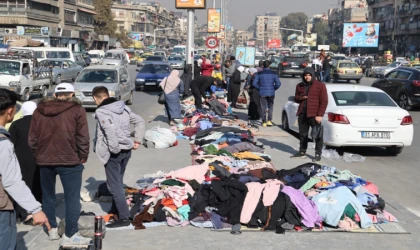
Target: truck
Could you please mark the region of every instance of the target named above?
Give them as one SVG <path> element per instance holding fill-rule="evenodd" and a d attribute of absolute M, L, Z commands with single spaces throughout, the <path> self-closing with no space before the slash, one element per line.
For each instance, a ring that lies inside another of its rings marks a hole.
<path fill-rule="evenodd" d="M 16 93 L 21 96 L 21 101 L 26 101 L 30 99 L 31 95 L 36 93 L 42 95 L 42 97 L 46 97 L 50 88 L 52 88 L 52 67 L 44 66 L 39 65 L 38 61 L 33 57 L 33 53 L 31 53 L 27 51 L 9 51 L 5 54 L 0 54 L 0 88 L 7 89 Z"/>

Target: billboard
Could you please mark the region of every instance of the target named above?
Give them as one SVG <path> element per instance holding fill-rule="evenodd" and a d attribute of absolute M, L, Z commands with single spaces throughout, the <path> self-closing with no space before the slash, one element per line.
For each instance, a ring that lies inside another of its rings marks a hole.
<path fill-rule="evenodd" d="M 379 33 L 379 23 L 344 23 L 343 32 L 343 38 L 342 47 L 378 47 Z"/>
<path fill-rule="evenodd" d="M 243 65 L 250 66 L 254 66 L 255 62 L 255 54 L 256 50 L 255 47 L 247 47 L 239 46 L 237 47 L 236 48 L 236 59 Z"/>
<path fill-rule="evenodd" d="M 208 21 L 207 25 L 208 29 L 208 33 L 220 33 L 221 11 L 220 9 L 215 9 L 211 8 L 209 9 L 208 10 Z"/>
<path fill-rule="evenodd" d="M 206 5 L 205 0 L 176 0 L 176 8 L 179 9 L 205 9 L 206 7 Z"/>
<path fill-rule="evenodd" d="M 281 40 L 279 39 L 269 39 L 267 42 L 267 47 L 270 48 L 280 48 L 281 46 Z"/>
<path fill-rule="evenodd" d="M 39 35 L 44 36 L 48 36 L 50 31 L 49 28 L 50 27 L 41 27 L 23 26 L 16 26 L 17 31 L 17 35 L 32 35 L 34 36 Z"/>
<path fill-rule="evenodd" d="M 287 38 L 287 44 L 290 46 L 306 46 L 313 47 L 317 46 L 317 34 L 315 33 L 308 33 L 303 36 L 303 38 L 299 33 L 299 35 L 295 33 L 290 35 Z"/>

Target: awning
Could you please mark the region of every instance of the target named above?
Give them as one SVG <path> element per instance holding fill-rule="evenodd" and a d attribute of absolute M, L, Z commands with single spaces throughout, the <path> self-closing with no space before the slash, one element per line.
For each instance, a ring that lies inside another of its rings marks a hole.
<path fill-rule="evenodd" d="M 98 15 L 97 14 L 95 11 L 83 8 L 79 8 L 77 9 L 83 12 L 89 13 L 94 15 Z"/>
<path fill-rule="evenodd" d="M 43 46 L 43 43 L 39 41 L 33 40 L 28 38 L 26 39 L 22 39 L 14 41 L 10 43 L 10 46 L 15 47 L 36 47 Z"/>

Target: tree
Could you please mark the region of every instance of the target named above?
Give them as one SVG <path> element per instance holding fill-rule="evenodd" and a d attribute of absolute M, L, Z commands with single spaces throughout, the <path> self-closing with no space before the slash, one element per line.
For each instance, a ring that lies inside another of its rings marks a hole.
<path fill-rule="evenodd" d="M 317 34 L 317 43 L 320 45 L 325 45 L 328 39 L 330 30 L 329 27 L 328 23 L 324 22 L 320 21 L 322 22 L 317 22 L 313 28 L 312 32 Z"/>
<path fill-rule="evenodd" d="M 93 4 L 95 8 L 95 12 L 98 14 L 94 16 L 95 23 L 94 21 L 95 31 L 98 35 L 103 35 L 114 36 L 117 29 L 117 25 L 114 19 L 111 9 L 113 1 L 111 0 L 93 0 Z"/>
<path fill-rule="evenodd" d="M 293 29 L 305 31 L 307 23 L 306 23 L 308 18 L 305 13 L 301 12 L 294 12 L 296 13 L 291 13 L 289 14 L 285 17 L 281 19 L 280 26 L 282 28 Z M 285 30 L 282 32 L 283 36 L 283 40 L 286 45 L 287 43 L 287 36 L 297 32 L 291 31 L 285 31 Z"/>
<path fill-rule="evenodd" d="M 129 36 L 128 32 L 124 30 L 120 30 L 120 32 L 119 33 L 115 33 L 115 37 L 117 38 L 117 41 L 121 43 L 121 47 L 123 48 L 127 48 L 133 44 L 133 42 L 131 38 Z"/>
<path fill-rule="evenodd" d="M 338 51 L 339 48 L 338 45 L 337 45 L 333 43 L 331 44 L 330 45 L 330 51 Z"/>

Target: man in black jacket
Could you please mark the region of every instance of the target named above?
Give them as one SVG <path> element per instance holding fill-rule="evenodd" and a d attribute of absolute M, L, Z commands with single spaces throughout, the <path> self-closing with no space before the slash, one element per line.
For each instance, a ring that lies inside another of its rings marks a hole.
<path fill-rule="evenodd" d="M 365 61 L 365 76 L 368 77 L 370 76 L 373 64 L 373 62 L 371 57 L 368 57 Z"/>
<path fill-rule="evenodd" d="M 199 76 L 194 79 L 191 83 L 191 91 L 195 99 L 195 103 L 196 109 L 202 109 L 202 99 L 200 98 L 204 98 L 208 103 L 210 101 L 209 100 L 206 95 L 206 92 L 209 92 L 212 96 L 213 98 L 217 98 L 211 89 L 211 86 L 214 85 L 218 86 L 220 80 L 214 78 L 209 76 Z"/>
<path fill-rule="evenodd" d="M 331 56 L 329 55 L 324 59 L 323 64 L 323 68 L 324 74 L 323 72 L 323 77 L 322 81 L 325 82 L 330 82 L 331 79 L 330 78 L 331 65 L 330 64 L 331 60 Z"/>

